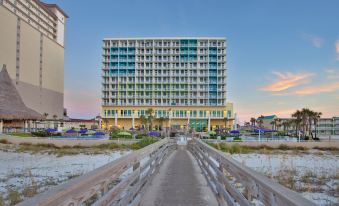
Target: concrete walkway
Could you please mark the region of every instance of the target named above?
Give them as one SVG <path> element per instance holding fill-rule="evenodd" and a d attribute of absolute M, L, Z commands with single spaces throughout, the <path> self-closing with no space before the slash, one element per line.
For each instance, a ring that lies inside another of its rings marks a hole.
<path fill-rule="evenodd" d="M 178 146 L 178 149 L 169 156 L 160 168 L 159 173 L 154 178 L 142 198 L 140 205 L 143 206 L 193 206 L 218 205 L 217 200 L 207 183 L 197 162 L 192 155 L 186 148 L 186 146 Z"/>

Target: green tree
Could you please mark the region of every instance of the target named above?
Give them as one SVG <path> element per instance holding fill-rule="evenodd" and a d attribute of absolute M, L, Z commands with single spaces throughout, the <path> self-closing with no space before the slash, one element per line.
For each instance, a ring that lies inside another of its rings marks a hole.
<path fill-rule="evenodd" d="M 148 130 L 148 121 L 145 115 L 141 115 L 140 118 L 140 120 L 141 124 L 145 126 L 146 130 Z"/>
<path fill-rule="evenodd" d="M 154 118 L 153 114 L 154 112 L 152 108 L 149 108 L 146 112 L 147 118 L 149 125 L 149 130 L 150 132 L 153 128 L 153 124 Z"/>

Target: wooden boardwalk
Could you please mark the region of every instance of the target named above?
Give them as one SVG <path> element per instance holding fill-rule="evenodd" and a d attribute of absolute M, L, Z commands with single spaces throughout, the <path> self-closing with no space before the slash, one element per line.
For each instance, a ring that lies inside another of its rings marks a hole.
<path fill-rule="evenodd" d="M 158 174 L 156 175 L 150 184 L 148 189 L 142 198 L 140 205 L 143 206 L 177 206 L 182 205 L 193 206 L 218 205 L 217 199 L 208 185 L 197 162 L 192 155 L 186 148 L 186 146 L 178 146 L 178 149 L 171 154 L 161 167 Z"/>
<path fill-rule="evenodd" d="M 229 155 L 213 148 L 199 139 L 193 139 L 189 141 L 187 146 L 179 145 L 173 139 L 166 138 L 94 170 L 84 175 L 57 186 L 44 193 L 38 195 L 19 204 L 21 206 L 70 206 L 93 205 L 98 206 L 117 205 L 122 206 L 127 205 L 156 206 L 179 206 L 232 205 L 251 206 L 255 202 L 263 205 L 286 206 L 284 205 L 295 206 L 303 205 L 312 206 L 316 204 L 304 198 L 299 194 L 282 186 L 259 173 L 248 168 L 236 161 Z"/>

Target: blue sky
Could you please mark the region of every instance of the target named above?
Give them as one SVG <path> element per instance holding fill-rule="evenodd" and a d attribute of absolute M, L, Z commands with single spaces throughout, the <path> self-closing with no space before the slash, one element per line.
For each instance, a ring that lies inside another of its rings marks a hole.
<path fill-rule="evenodd" d="M 71 117 L 89 118 L 99 113 L 100 109 L 101 42 L 104 37 L 137 37 L 168 36 L 219 36 L 227 38 L 228 100 L 234 102 L 236 111 L 240 117 L 241 121 L 248 120 L 249 117 L 270 114 L 286 117 L 295 110 L 304 107 L 323 112 L 324 116 L 330 116 L 339 115 L 339 1 L 335 0 L 283 0 L 279 1 L 265 0 L 256 1 L 244 0 L 235 1 L 225 0 L 125 0 L 46 0 L 45 2 L 57 4 L 69 14 L 66 31 L 65 64 L 65 105 Z"/>

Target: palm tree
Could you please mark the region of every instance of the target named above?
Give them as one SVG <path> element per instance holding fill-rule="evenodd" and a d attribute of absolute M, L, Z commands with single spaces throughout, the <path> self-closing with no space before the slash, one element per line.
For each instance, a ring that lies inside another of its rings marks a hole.
<path fill-rule="evenodd" d="M 292 114 L 292 118 L 293 117 L 296 119 L 294 120 L 296 132 L 296 137 L 298 134 L 299 129 L 300 131 L 300 125 L 302 121 L 302 112 L 299 110 L 298 110 Z"/>
<path fill-rule="evenodd" d="M 250 120 L 252 126 L 255 126 L 256 120 L 254 117 L 251 117 Z"/>
<path fill-rule="evenodd" d="M 275 121 L 271 121 L 270 123 L 272 126 L 272 130 L 274 130 L 276 123 Z"/>
<path fill-rule="evenodd" d="M 314 130 L 315 135 L 314 139 L 317 139 L 317 124 L 320 118 L 321 118 L 322 112 L 314 112 L 314 114 L 312 118 L 313 120 L 314 125 L 314 129 L 315 131 Z"/>
<path fill-rule="evenodd" d="M 258 118 L 257 123 L 259 127 L 262 127 L 263 121 L 264 116 L 262 115 Z"/>
<path fill-rule="evenodd" d="M 140 121 L 142 125 L 144 125 L 147 130 L 148 130 L 148 121 L 145 115 L 141 115 L 140 117 Z"/>
<path fill-rule="evenodd" d="M 149 124 L 150 130 L 149 128 L 150 132 L 153 128 L 153 122 L 154 118 L 153 114 L 154 112 L 152 108 L 150 108 L 146 111 L 147 119 Z"/>
<path fill-rule="evenodd" d="M 290 122 L 289 121 L 285 121 L 283 122 L 282 123 L 283 129 L 284 131 L 289 130 Z"/>

